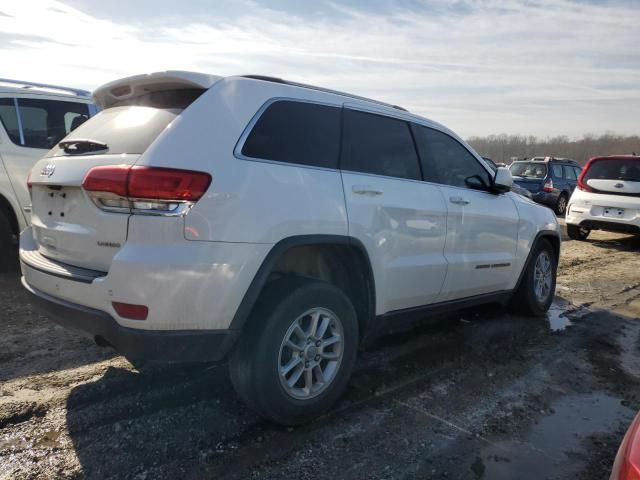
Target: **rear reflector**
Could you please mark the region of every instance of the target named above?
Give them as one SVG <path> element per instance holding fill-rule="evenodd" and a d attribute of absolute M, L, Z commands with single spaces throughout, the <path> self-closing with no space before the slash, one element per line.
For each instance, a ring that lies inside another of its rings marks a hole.
<path fill-rule="evenodd" d="M 148 307 L 143 305 L 139 305 L 123 303 L 119 302 L 111 302 L 117 314 L 121 317 L 134 320 L 146 320 L 148 315 Z"/>

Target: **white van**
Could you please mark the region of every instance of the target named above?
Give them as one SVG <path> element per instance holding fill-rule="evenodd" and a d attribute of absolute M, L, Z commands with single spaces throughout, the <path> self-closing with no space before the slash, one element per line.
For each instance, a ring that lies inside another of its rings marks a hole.
<path fill-rule="evenodd" d="M 27 176 L 34 164 L 45 155 L 47 151 L 71 131 L 96 113 L 96 106 L 91 102 L 90 92 L 70 88 L 10 80 L 0 79 L 0 272 L 17 256 L 17 243 L 18 233 L 30 223 L 31 202 L 27 186 Z"/>

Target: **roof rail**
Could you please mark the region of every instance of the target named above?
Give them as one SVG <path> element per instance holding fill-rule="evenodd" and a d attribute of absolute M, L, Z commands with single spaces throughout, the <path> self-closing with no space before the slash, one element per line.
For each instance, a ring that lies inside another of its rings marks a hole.
<path fill-rule="evenodd" d="M 351 98 L 375 103 L 384 106 L 407 112 L 408 110 L 400 106 L 364 97 L 335 90 L 315 86 L 297 82 L 288 81 L 280 78 L 260 75 L 243 75 L 240 77 L 246 78 L 282 84 L 315 90 L 326 93 L 344 96 Z"/>
<path fill-rule="evenodd" d="M 87 97 L 91 97 L 91 92 L 85 90 L 59 86 L 55 85 L 37 83 L 33 82 L 23 81 L 8 79 L 0 78 L 0 83 L 14 84 L 17 88 L 29 89 L 34 88 L 41 88 L 54 89 L 63 91 L 71 93 L 78 96 Z"/>

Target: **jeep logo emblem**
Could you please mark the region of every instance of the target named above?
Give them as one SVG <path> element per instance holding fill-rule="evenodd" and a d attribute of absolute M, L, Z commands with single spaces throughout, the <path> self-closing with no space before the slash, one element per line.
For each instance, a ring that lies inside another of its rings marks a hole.
<path fill-rule="evenodd" d="M 45 165 L 41 171 L 40 175 L 42 176 L 51 177 L 53 174 L 55 170 L 56 166 L 52 163 L 49 163 Z"/>

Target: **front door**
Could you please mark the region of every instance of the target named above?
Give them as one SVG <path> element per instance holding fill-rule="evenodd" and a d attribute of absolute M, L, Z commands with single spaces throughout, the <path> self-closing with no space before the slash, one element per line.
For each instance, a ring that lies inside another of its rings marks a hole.
<path fill-rule="evenodd" d="M 492 173 L 463 144 L 448 134 L 425 126 L 416 126 L 414 130 L 425 176 L 430 175 L 439 182 L 447 210 L 447 233 L 444 254 L 449 266 L 441 296 L 442 300 L 459 299 L 506 290 L 514 272 L 519 220 L 518 212 L 512 197 L 513 193 L 495 194 L 482 187 L 491 185 Z"/>

